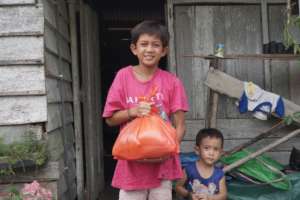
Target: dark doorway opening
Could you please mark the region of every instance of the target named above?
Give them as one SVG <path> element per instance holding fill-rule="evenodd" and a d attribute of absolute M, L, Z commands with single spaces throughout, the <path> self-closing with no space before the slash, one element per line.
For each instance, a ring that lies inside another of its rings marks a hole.
<path fill-rule="evenodd" d="M 128 1 L 119 0 L 115 1 L 103 1 L 98 3 L 97 8 L 99 12 L 101 32 L 100 38 L 101 44 L 101 63 L 102 105 L 104 106 L 108 90 L 117 71 L 121 68 L 129 65 L 133 65 L 137 64 L 137 60 L 131 53 L 129 48 L 130 44 L 130 31 L 133 26 L 144 20 L 157 20 L 165 24 L 165 14 L 164 10 L 165 6 L 164 1 L 160 0 L 144 1 L 134 0 Z M 103 120 L 104 168 L 105 181 L 107 186 L 110 185 L 116 163 L 111 154 L 113 145 L 119 131 L 118 127 L 114 128 L 108 127 Z M 166 58 L 164 58 L 160 64 L 162 68 L 166 69 Z"/>

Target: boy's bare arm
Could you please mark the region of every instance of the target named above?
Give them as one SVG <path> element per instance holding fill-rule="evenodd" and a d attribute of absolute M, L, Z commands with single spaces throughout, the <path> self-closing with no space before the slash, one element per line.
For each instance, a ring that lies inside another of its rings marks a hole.
<path fill-rule="evenodd" d="M 184 111 L 178 110 L 180 111 L 176 111 L 173 115 L 173 122 L 176 129 L 176 131 L 179 143 L 181 142 L 184 136 L 186 127 L 185 124 L 185 115 Z"/>
<path fill-rule="evenodd" d="M 183 177 L 180 179 L 176 181 L 175 189 L 176 193 L 180 195 L 182 197 L 188 197 L 189 195 L 189 191 L 184 187 L 185 183 L 187 180 L 187 176 L 185 170 L 183 170 Z"/>

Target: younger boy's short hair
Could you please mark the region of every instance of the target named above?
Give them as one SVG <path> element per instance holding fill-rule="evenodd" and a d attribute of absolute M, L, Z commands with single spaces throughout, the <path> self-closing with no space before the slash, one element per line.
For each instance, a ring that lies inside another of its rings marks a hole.
<path fill-rule="evenodd" d="M 221 140 L 222 146 L 223 148 L 224 139 L 223 134 L 218 129 L 212 128 L 203 128 L 205 129 L 201 129 L 198 133 L 196 137 L 196 146 L 199 146 L 204 138 L 208 137 L 213 138 L 217 138 Z"/>
<path fill-rule="evenodd" d="M 162 41 L 163 47 L 164 47 L 168 46 L 169 38 L 169 33 L 166 27 L 160 23 L 156 21 L 150 20 L 146 20 L 136 25 L 131 31 L 131 43 L 135 45 L 141 35 L 144 34 L 154 35 L 158 37 Z"/>

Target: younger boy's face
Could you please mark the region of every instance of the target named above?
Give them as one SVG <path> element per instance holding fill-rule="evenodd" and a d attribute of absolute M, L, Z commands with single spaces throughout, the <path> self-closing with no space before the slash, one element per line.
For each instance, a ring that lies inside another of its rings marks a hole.
<path fill-rule="evenodd" d="M 160 38 L 154 35 L 144 34 L 142 34 L 137 41 L 136 44 L 131 44 L 131 51 L 132 51 L 134 55 L 136 55 L 139 61 L 139 65 L 141 66 L 148 67 L 157 67 L 161 58 L 165 56 L 167 52 L 167 47 L 163 47 L 162 40 L 161 42 Z"/>
<path fill-rule="evenodd" d="M 204 138 L 203 138 L 200 145 L 198 146 L 196 146 L 195 150 L 197 151 L 200 156 L 200 160 L 201 158 L 203 162 L 208 165 L 213 165 L 217 162 L 221 155 L 223 150 L 221 138 L 210 137 L 206 137 Z"/>

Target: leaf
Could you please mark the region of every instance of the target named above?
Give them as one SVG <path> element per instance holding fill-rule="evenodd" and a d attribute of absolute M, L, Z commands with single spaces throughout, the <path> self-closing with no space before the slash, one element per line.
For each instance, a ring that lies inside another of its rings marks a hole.
<path fill-rule="evenodd" d="M 287 125 L 291 125 L 293 121 L 293 118 L 290 116 L 285 116 L 287 117 L 283 117 L 285 118 L 283 119 L 285 124 Z"/>

